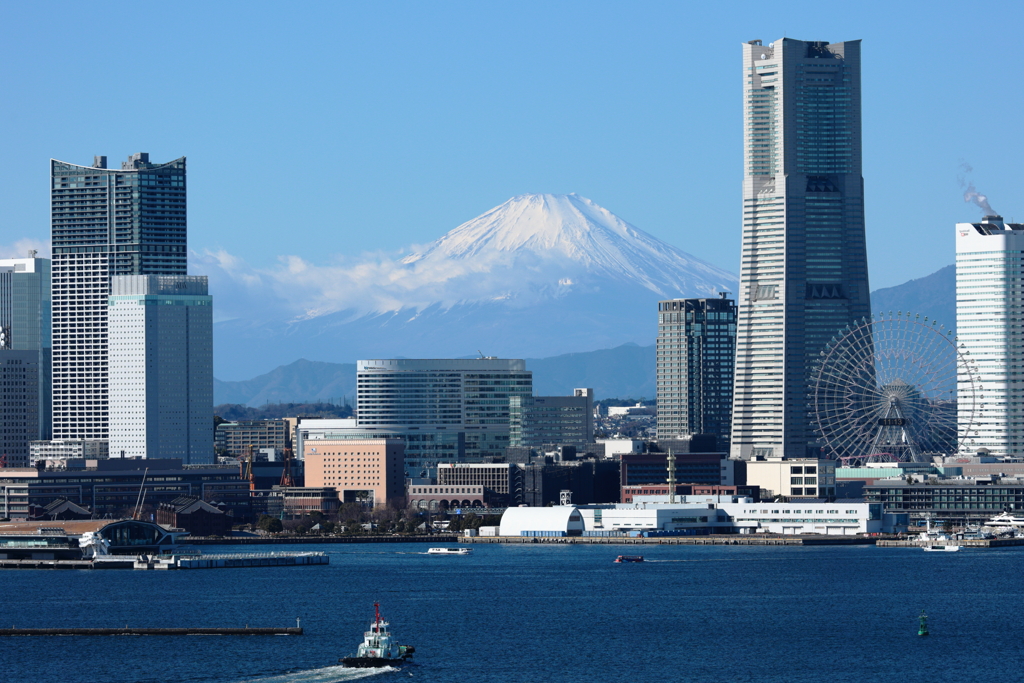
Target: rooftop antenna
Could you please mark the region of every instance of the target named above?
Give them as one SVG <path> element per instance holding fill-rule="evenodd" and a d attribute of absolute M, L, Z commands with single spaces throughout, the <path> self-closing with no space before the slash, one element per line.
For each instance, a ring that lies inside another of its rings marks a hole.
<path fill-rule="evenodd" d="M 676 504 L 676 478 L 675 457 L 673 451 L 669 448 L 667 459 L 669 494 L 669 500 L 670 504 Z"/>

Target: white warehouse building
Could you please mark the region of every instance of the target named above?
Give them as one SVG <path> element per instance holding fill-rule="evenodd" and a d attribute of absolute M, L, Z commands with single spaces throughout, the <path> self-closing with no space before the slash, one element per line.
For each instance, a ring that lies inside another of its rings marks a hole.
<path fill-rule="evenodd" d="M 884 514 L 880 503 L 807 501 L 798 503 L 753 503 L 749 498 L 731 497 L 730 502 L 643 502 L 628 504 L 582 506 L 559 506 L 547 508 L 509 508 L 503 515 L 499 534 L 503 536 L 584 535 L 663 533 L 710 533 L 714 534 L 747 533 L 850 535 L 869 533 L 890 533 L 906 526 L 905 515 Z"/>

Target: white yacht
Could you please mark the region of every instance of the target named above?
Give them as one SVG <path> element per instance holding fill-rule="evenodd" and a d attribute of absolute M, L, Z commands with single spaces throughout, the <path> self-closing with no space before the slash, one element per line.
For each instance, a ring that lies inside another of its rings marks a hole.
<path fill-rule="evenodd" d="M 1013 514 L 1009 512 L 1004 512 L 991 518 L 984 523 L 984 527 L 989 527 L 1011 529 L 1024 529 L 1024 516 Z"/>

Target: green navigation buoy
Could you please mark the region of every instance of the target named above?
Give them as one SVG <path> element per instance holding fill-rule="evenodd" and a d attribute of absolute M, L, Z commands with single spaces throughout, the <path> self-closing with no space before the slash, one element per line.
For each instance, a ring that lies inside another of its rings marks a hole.
<path fill-rule="evenodd" d="M 926 613 L 922 609 L 919 619 L 919 627 L 918 636 L 928 636 L 929 634 L 927 623 L 927 617 Z"/>

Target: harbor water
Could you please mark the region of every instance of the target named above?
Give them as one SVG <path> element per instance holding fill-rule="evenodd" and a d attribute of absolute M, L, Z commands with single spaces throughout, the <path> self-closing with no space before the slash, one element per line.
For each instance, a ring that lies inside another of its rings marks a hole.
<path fill-rule="evenodd" d="M 31 683 L 82 681 L 93 683 L 255 682 L 270 683 L 419 680 L 426 683 L 631 681 L 923 683 L 1018 680 L 1024 667 L 1024 582 L 1024 548 L 926 554 L 917 548 L 696 546 L 476 545 L 468 556 L 429 556 L 422 544 L 349 544 L 334 546 L 293 546 L 290 550 L 325 550 L 330 556 L 330 565 L 185 572 L 10 570 L 0 573 L 4 598 L 0 604 L 2 627 L 285 627 L 301 618 L 302 636 L 225 636 L 11 637 L 0 639 L 4 680 Z M 400 643 L 416 646 L 415 663 L 400 670 L 346 670 L 337 659 L 354 652 L 372 615 L 377 600 Z M 644 563 L 614 564 L 616 555 L 644 554 Z M 930 637 L 917 636 L 919 613 L 928 613 Z M 206 552 L 250 550 L 207 547 Z"/>

